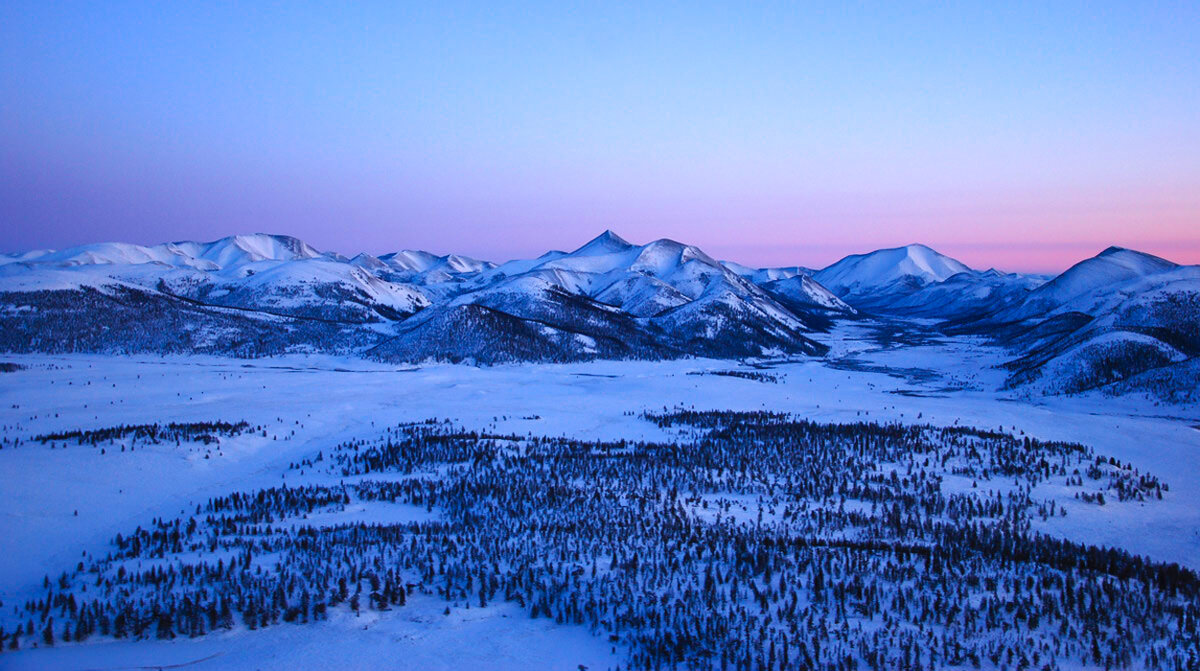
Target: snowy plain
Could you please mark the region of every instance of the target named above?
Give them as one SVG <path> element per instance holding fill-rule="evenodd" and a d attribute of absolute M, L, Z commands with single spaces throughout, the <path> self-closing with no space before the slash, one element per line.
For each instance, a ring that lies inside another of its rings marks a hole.
<path fill-rule="evenodd" d="M 1080 442 L 1159 477 L 1171 486 L 1163 501 L 1087 505 L 1050 490 L 1069 515 L 1040 523 L 1039 530 L 1089 544 L 1108 545 L 1200 570 L 1200 409 L 1099 396 L 1039 397 L 1000 391 L 1002 353 L 967 339 L 872 346 L 867 325 L 848 322 L 826 337 L 831 356 L 770 365 L 778 384 L 705 372 L 756 369 L 729 361 L 610 362 L 480 367 L 447 365 L 399 366 L 341 357 L 291 356 L 250 360 L 204 357 L 4 355 L 24 369 L 0 375 L 0 425 L 6 437 L 23 439 L 59 430 L 174 421 L 246 421 L 265 430 L 223 439 L 218 447 L 150 445 L 126 452 L 26 443 L 0 451 L 0 538 L 0 600 L 7 606 L 38 594 L 43 577 L 71 569 L 84 553 L 103 555 L 114 535 L 190 509 L 210 497 L 275 485 L 328 482 L 330 476 L 288 468 L 348 439 L 377 436 L 398 423 L 443 417 L 469 428 L 526 434 L 604 439 L 662 439 L 668 435 L 638 416 L 642 411 L 685 406 L 701 409 L 776 410 L 824 422 L 874 421 L 976 426 L 1037 438 Z M 3 654 L 0 667 L 19 669 L 151 667 L 194 662 L 197 669 L 299 668 L 336 662 L 346 668 L 449 669 L 604 669 L 624 659 L 605 640 L 580 627 L 527 619 L 515 606 L 500 604 L 443 615 L 444 602 L 418 600 L 401 610 L 355 618 L 343 612 L 325 622 L 251 632 L 240 630 L 194 640 L 84 643 Z M 427 514 L 423 511 L 351 507 L 344 514 L 390 519 Z"/>

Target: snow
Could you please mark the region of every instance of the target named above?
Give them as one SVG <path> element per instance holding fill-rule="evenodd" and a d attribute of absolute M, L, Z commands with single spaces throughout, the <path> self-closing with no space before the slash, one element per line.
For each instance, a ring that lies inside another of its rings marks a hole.
<path fill-rule="evenodd" d="M 364 252 L 356 255 L 349 262 L 353 265 L 358 266 L 371 271 L 385 270 L 389 267 L 385 262 L 377 257 L 371 255 Z"/>
<path fill-rule="evenodd" d="M 972 272 L 969 267 L 924 245 L 914 244 L 903 247 L 878 250 L 867 254 L 851 255 L 816 273 L 814 278 L 839 296 L 890 286 L 900 281 L 911 278 L 922 284 L 943 281 L 958 273 Z"/>
<path fill-rule="evenodd" d="M 482 261 L 467 257 L 454 254 L 450 254 L 442 258 L 442 264 L 451 271 L 455 273 L 470 273 L 479 272 L 493 265 L 488 262 Z"/>
<path fill-rule="evenodd" d="M 574 251 L 571 255 L 577 257 L 602 255 L 623 252 L 634 246 L 610 230 L 605 230 L 603 233 Z"/>
<path fill-rule="evenodd" d="M 154 263 L 167 266 L 195 268 L 199 270 L 216 270 L 264 260 L 291 260 L 320 257 L 320 253 L 302 241 L 289 236 L 261 234 L 232 236 L 208 243 L 186 242 L 166 243 L 150 247 L 126 243 L 97 243 L 60 250 L 26 254 L 15 260 L 21 263 L 65 267 L 85 265 L 128 265 Z"/>
<path fill-rule="evenodd" d="M 1178 265 L 1164 259 L 1137 251 L 1114 247 L 1110 247 L 1097 256 L 1081 261 L 1050 281 L 1034 290 L 1023 304 L 1006 317 L 1020 319 L 1041 317 L 1051 312 L 1068 310 L 1071 302 L 1095 302 L 1103 300 L 1103 295 L 1116 290 L 1124 284 L 1174 270 Z"/>
<path fill-rule="evenodd" d="M 361 254 L 349 263 L 317 252 L 300 240 L 283 236 L 234 236 L 211 243 L 169 243 L 153 247 L 119 244 L 94 245 L 41 255 L 30 261 L 0 265 L 0 291 L 72 290 L 82 288 L 133 287 L 154 292 L 164 288 L 175 294 L 204 300 L 221 299 L 223 305 L 280 310 L 329 305 L 331 290 L 346 295 L 360 295 L 375 304 L 408 314 L 430 305 L 430 297 L 419 288 L 407 283 L 386 281 L 374 274 L 384 263 Z"/>
<path fill-rule="evenodd" d="M 408 284 L 387 282 L 359 267 L 322 258 L 315 258 L 283 263 L 264 261 L 244 266 L 242 275 L 216 284 L 220 289 L 249 291 L 260 297 L 261 302 L 278 307 L 292 307 L 304 305 L 318 305 L 329 300 L 315 293 L 318 287 L 338 286 L 350 291 L 361 290 L 376 303 L 410 313 L 429 305 L 430 301 L 418 288 Z"/>
<path fill-rule="evenodd" d="M 1054 296 L 1057 300 L 1064 302 L 1085 292 L 1126 280 L 1172 269 L 1176 264 L 1154 256 L 1132 250 L 1113 247 L 1090 259 L 1085 260 L 1073 266 L 1043 288 L 1038 295 Z"/>
<path fill-rule="evenodd" d="M 378 258 L 396 269 L 421 273 L 427 271 L 440 262 L 441 258 L 428 252 L 417 250 L 402 250 L 402 251 L 386 254 Z"/>
<path fill-rule="evenodd" d="M 895 297 L 877 308 L 892 314 L 905 315 L 926 315 L 946 318 L 975 313 L 986 313 L 1025 299 L 1032 290 L 1044 284 L 1045 278 L 1036 275 L 1008 274 L 989 269 L 983 272 L 965 272 L 956 274 L 941 282 L 931 283 L 912 293 Z"/>
<path fill-rule="evenodd" d="M 854 314 L 858 312 L 826 288 L 807 275 L 802 274 L 768 282 L 764 287 L 774 294 L 783 296 L 799 304 L 807 304 L 839 312 Z"/>
<path fill-rule="evenodd" d="M 663 311 L 689 302 L 690 298 L 660 279 L 641 275 L 637 275 L 616 281 L 595 295 L 596 299 L 604 303 L 621 306 L 626 312 L 638 317 L 650 317 Z"/>
<path fill-rule="evenodd" d="M 730 261 L 721 261 L 721 265 L 738 275 L 758 284 L 762 284 L 773 281 L 789 279 L 801 275 L 811 275 L 816 271 L 798 266 L 780 267 L 754 268 Z"/>
<path fill-rule="evenodd" d="M 409 369 L 338 357 L 290 356 L 249 362 L 211 357 L 6 356 L 28 369 L 5 375 L 0 394 L 0 421 L 9 436 L 27 436 L 62 429 L 165 421 L 243 420 L 266 426 L 271 439 L 247 434 L 222 441 L 222 456 L 208 459 L 167 446 L 145 447 L 131 453 L 98 455 L 98 449 L 79 446 L 55 450 L 32 444 L 0 452 L 0 479 L 4 500 L 19 503 L 4 510 L 5 530 L 15 550 L 0 556 L 0 591 L 18 589 L 83 549 L 99 551 L 108 538 L 142 519 L 171 513 L 218 493 L 278 482 L 287 465 L 351 437 L 370 435 L 398 422 L 444 416 L 477 428 L 492 425 L 502 431 L 610 439 L 662 438 L 661 431 L 626 412 L 682 405 L 716 409 L 776 409 L 823 421 L 891 420 L 998 427 L 1048 439 L 1075 440 L 1164 476 L 1172 486 L 1170 497 L 1192 510 L 1182 517 L 1157 504 L 1110 538 L 1131 549 L 1200 568 L 1200 538 L 1182 539 L 1152 532 L 1157 523 L 1176 530 L 1184 519 L 1200 530 L 1200 466 L 1193 454 L 1200 445 L 1200 412 L 1194 409 L 1173 418 L 1143 401 L 1081 397 L 1027 400 L 997 393 L 995 373 L 976 374 L 998 359 L 988 347 L 959 342 L 895 349 L 873 349 L 843 344 L 831 363 L 853 360 L 863 365 L 853 370 L 809 360 L 772 367 L 785 381 L 778 385 L 688 372 L 732 365 L 702 360 L 473 367 L 438 365 Z M 920 382 L 910 372 L 938 366 L 945 373 Z M 53 475 L 54 487 L 28 473 Z M 295 473 L 286 474 L 288 484 L 304 481 Z"/>
<path fill-rule="evenodd" d="M 1069 515 L 1038 522 L 1038 530 L 1077 541 L 1116 547 L 1200 570 L 1200 406 L 1161 406 L 1139 397 L 1041 397 L 1024 389 L 1004 390 L 1006 353 L 978 338 L 937 336 L 924 321 L 885 325 L 864 320 L 836 324 L 831 333 L 811 336 L 831 348 L 827 358 L 763 363 L 777 383 L 700 372 L 761 370 L 749 364 L 699 359 L 476 367 L 451 365 L 397 366 L 355 358 L 311 355 L 242 360 L 203 356 L 3 355 L 24 369 L 0 374 L 0 431 L 24 444 L 0 450 L 0 531 L 7 542 L 0 556 L 0 599 L 6 605 L 39 595 L 42 576 L 71 568 L 84 554 L 103 556 L 112 537 L 160 517 L 173 518 L 211 497 L 281 484 L 336 484 L 341 480 L 317 469 L 290 468 L 346 440 L 378 437 L 395 424 L 444 417 L 466 427 L 520 435 L 571 436 L 594 440 L 665 439 L 671 434 L 638 417 L 641 412 L 683 406 L 699 409 L 774 410 L 824 422 L 878 421 L 978 427 L 1044 439 L 1080 442 L 1165 480 L 1171 486 L 1162 501 L 1092 505 L 1075 500 L 1071 489 L 1046 482 L 1033 493 L 1066 509 Z M 5 256 L 0 268 L 0 290 L 121 285 L 186 287 L 210 281 L 212 299 L 248 289 L 279 307 L 315 301 L 313 286 L 337 286 L 364 292 L 379 304 L 411 309 L 430 304 L 426 282 L 461 282 L 464 292 L 448 304 L 517 301 L 555 289 L 591 296 L 643 318 L 661 314 L 665 324 L 724 305 L 774 327 L 808 330 L 751 280 L 762 276 L 772 293 L 844 312 L 854 309 L 804 273 L 719 263 L 696 248 L 665 239 L 638 247 L 608 231 L 579 249 L 497 266 L 465 257 L 408 251 L 344 262 L 284 236 L 240 236 L 210 243 L 173 243 L 151 247 L 104 245 Z M 483 610 L 458 604 L 445 616 L 443 601 L 417 597 L 406 607 L 357 617 L 338 610 L 328 622 L 220 634 L 193 641 L 101 642 L 3 654 L 5 668 L 151 667 L 206 659 L 202 668 L 297 668 L 320 658 L 351 668 L 607 668 L 625 659 L 585 629 L 530 619 L 514 606 L 496 603 Z M 1200 270 L 1113 248 L 1039 289 L 1061 309 L 1091 311 L 1101 324 L 1167 295 L 1200 289 Z M 998 291 L 1026 291 L 1041 280 L 973 270 L 920 245 L 847 258 L 822 272 L 840 293 L 924 283 L 927 302 L 982 300 Z M 53 446 L 27 442 L 34 435 L 75 428 L 240 419 L 264 428 L 212 444 Z M 286 524 L 324 526 L 354 521 L 394 523 L 437 521 L 440 512 L 409 505 L 353 500 L 342 509 L 323 511 Z M 1113 328 L 1068 350 L 1135 343 L 1180 361 L 1185 354 L 1146 334 Z M 728 514 L 746 523 L 758 518 L 756 502 L 734 500 Z M 412 284 L 381 278 L 382 267 L 414 275 Z M 584 350 L 596 350 L 597 340 L 576 332 L 568 336 Z M 875 338 L 885 326 L 920 337 Z M 975 483 L 949 476 L 944 489 L 963 490 Z M 703 333 L 718 333 L 723 316 L 702 322 Z M 695 511 L 703 519 L 716 519 L 714 507 Z"/>
<path fill-rule="evenodd" d="M 1188 357 L 1173 347 L 1157 339 L 1144 334 L 1126 331 L 1115 331 L 1101 334 L 1064 352 L 1064 356 L 1068 356 L 1078 350 L 1090 347 L 1118 345 L 1129 343 L 1139 344 L 1159 351 L 1166 357 L 1175 362 L 1184 360 Z"/>
<path fill-rule="evenodd" d="M 509 262 L 482 276 L 480 280 L 489 291 L 537 294 L 549 285 L 574 293 L 596 296 L 620 282 L 649 278 L 660 281 L 650 283 L 640 282 L 635 291 L 640 302 L 651 301 L 666 304 L 678 303 L 675 295 L 682 294 L 689 299 L 697 298 L 718 279 L 737 277 L 697 248 L 669 240 L 658 240 L 643 246 L 632 245 L 608 230 L 570 254 L 552 253 L 529 262 Z M 648 295 L 658 286 L 666 295 L 659 298 Z M 527 284 L 527 277 L 540 277 L 543 283 Z M 608 301 L 621 298 L 618 292 L 609 292 Z M 508 278 L 494 283 L 492 277 L 501 278 Z"/>
<path fill-rule="evenodd" d="M 246 669 L 290 671 L 297 669 L 327 667 L 348 670 L 376 671 L 381 668 L 420 671 L 457 671 L 462 669 L 576 671 L 583 665 L 591 669 L 606 669 L 624 661 L 603 639 L 590 635 L 584 626 L 558 625 L 547 619 L 530 619 L 515 604 L 494 603 L 485 608 L 454 607 L 447 616 L 445 600 L 416 596 L 405 606 L 383 614 L 365 612 L 359 617 L 335 610 L 329 620 L 298 626 L 277 626 L 253 632 L 240 628 L 194 640 L 61 644 L 49 649 L 6 652 L 0 659 L 8 670 L 151 668 L 195 663 L 197 669 Z"/>
<path fill-rule="evenodd" d="M 1176 266 L 1164 271 L 1145 275 L 1139 275 L 1105 284 L 1077 295 L 1059 305 L 1053 312 L 1058 313 L 1076 311 L 1094 315 L 1103 315 L 1123 311 L 1134 305 L 1145 305 L 1175 293 L 1200 292 L 1200 266 Z"/>
<path fill-rule="evenodd" d="M 736 368 L 732 363 L 700 360 L 474 367 L 436 365 L 413 369 L 337 357 L 295 356 L 249 361 L 207 357 L 6 356 L 28 368 L 5 376 L 0 392 L 0 422 L 8 436 L 29 436 L 59 429 L 166 421 L 241 420 L 265 426 L 268 436 L 246 434 L 223 440 L 206 460 L 203 446 L 154 445 L 125 452 L 73 445 L 66 449 L 30 444 L 0 451 L 0 495 L 7 502 L 1 518 L 7 544 L 0 561 L 0 596 L 6 604 L 36 593 L 42 576 L 73 565 L 83 551 L 101 555 L 111 537 L 160 516 L 174 516 L 211 496 L 265 486 L 328 482 L 328 477 L 286 468 L 345 439 L 377 435 L 395 423 L 444 416 L 468 426 L 522 434 L 571 435 L 593 439 L 662 439 L 665 433 L 630 413 L 679 405 L 716 409 L 775 409 L 822 421 L 893 421 L 988 427 L 1041 438 L 1079 441 L 1165 478 L 1171 488 L 1164 501 L 1093 506 L 1055 495 L 1070 515 L 1041 523 L 1042 530 L 1084 542 L 1114 545 L 1200 569 L 1200 438 L 1198 410 L 1172 417 L 1145 403 L 1092 397 L 1028 400 L 996 392 L 998 377 L 978 374 L 999 359 L 995 350 L 965 339 L 886 349 L 869 344 L 857 323 L 825 336 L 834 348 L 831 362 L 808 361 L 775 365 L 780 384 L 688 372 Z M 166 664 L 196 660 L 218 653 L 203 668 L 291 668 L 312 659 L 341 659 L 352 668 L 392 665 L 402 668 L 606 668 L 620 661 L 604 641 L 579 628 L 528 619 L 514 608 L 497 603 L 485 610 L 456 608 L 446 617 L 432 601 L 357 620 L 343 613 L 324 623 L 228 633 L 193 641 L 85 644 L 5 654 L 5 667 L 42 669 Z M 408 506 L 353 501 L 344 511 L 314 516 L 305 524 L 424 519 L 431 513 Z M 942 372 L 927 380 L 913 371 L 936 369 Z"/>
<path fill-rule="evenodd" d="M 594 298 L 601 306 L 611 306 L 614 314 L 622 310 L 634 317 L 661 320 L 677 324 L 683 319 L 701 320 L 690 327 L 715 335 L 720 327 L 706 311 L 715 304 L 724 304 L 753 320 L 764 320 L 763 330 L 791 339 L 790 333 L 809 331 L 809 327 L 758 287 L 695 247 L 664 238 L 641 246 L 630 243 L 608 230 L 571 253 L 551 252 L 531 261 L 512 261 L 481 272 L 468 280 L 446 304 L 451 307 L 480 304 L 525 318 L 546 318 L 546 310 L 557 309 L 547 291 Z M 841 302 L 810 280 L 805 289 L 813 296 L 803 302 L 823 307 Z"/>

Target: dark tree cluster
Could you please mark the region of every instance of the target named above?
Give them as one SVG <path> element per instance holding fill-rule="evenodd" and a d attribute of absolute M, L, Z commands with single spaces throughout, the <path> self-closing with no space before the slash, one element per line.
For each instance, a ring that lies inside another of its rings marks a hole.
<path fill-rule="evenodd" d="M 1128 379 L 1110 384 L 1103 389 L 1104 393 L 1116 396 L 1131 394 L 1144 394 L 1147 398 L 1155 400 L 1156 404 L 1165 402 L 1171 404 L 1200 406 L 1200 385 L 1195 384 L 1200 378 L 1200 355 L 1180 362 L 1148 370 Z"/>
<path fill-rule="evenodd" d="M 235 423 L 220 421 L 198 422 L 134 425 L 123 425 L 98 429 L 78 429 L 35 436 L 32 440 L 43 444 L 55 441 L 72 441 L 82 444 L 95 446 L 101 443 L 109 443 L 131 437 L 139 442 L 155 444 L 186 441 L 207 444 L 218 442 L 220 437 L 232 437 L 243 433 L 261 431 L 263 427 L 252 427 L 248 422 L 242 421 Z"/>
<path fill-rule="evenodd" d="M 1177 565 L 1157 563 L 1119 550 L 1075 543 L 1035 532 L 1032 521 L 1062 515 L 1055 502 L 1036 498 L 1036 486 L 1102 472 L 1097 486 L 1157 489 L 1157 479 L 1110 480 L 1114 471 L 1134 472 L 1079 445 L 1039 441 L 972 429 L 869 424 L 822 425 L 778 414 L 676 411 L 646 416 L 661 426 L 679 431 L 677 440 L 651 443 L 492 435 L 433 421 L 391 428 L 378 438 L 341 443 L 305 466 L 328 474 L 328 483 L 237 493 L 203 502 L 190 514 L 115 538 L 111 552 L 45 583 L 45 597 L 14 605 L 2 632 L 11 647 L 101 636 L 142 638 L 204 635 L 212 630 L 322 620 L 332 608 L 385 610 L 402 607 L 415 591 L 445 599 L 448 607 L 484 607 L 496 601 L 516 603 L 531 616 L 587 626 L 627 651 L 624 667 L 639 669 L 833 670 L 1135 668 L 1180 671 L 1200 665 L 1200 576 Z M 353 503 L 419 506 L 439 515 L 404 524 L 309 523 L 313 513 L 337 512 Z"/>
<path fill-rule="evenodd" d="M 694 371 L 687 373 L 690 375 L 711 375 L 731 377 L 750 380 L 767 383 L 779 383 L 783 380 L 781 375 L 757 371 L 723 370 L 716 370 L 714 371 Z"/>

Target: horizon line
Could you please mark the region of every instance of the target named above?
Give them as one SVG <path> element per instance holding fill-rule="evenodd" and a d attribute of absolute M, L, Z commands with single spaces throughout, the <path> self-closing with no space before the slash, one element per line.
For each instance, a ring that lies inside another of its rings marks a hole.
<path fill-rule="evenodd" d="M 137 242 L 122 240 L 100 240 L 59 247 L 41 247 L 1 252 L 8 257 L 39 251 L 59 251 L 96 245 L 113 244 L 147 247 L 187 243 L 209 244 L 236 237 L 265 236 L 298 240 L 322 254 L 335 254 L 349 260 L 361 254 L 377 257 L 405 251 L 418 251 L 440 257 L 455 255 L 498 264 L 533 259 L 552 252 L 570 253 L 609 233 L 637 248 L 660 241 L 669 241 L 699 249 L 718 261 L 733 263 L 752 269 L 796 267 L 817 272 L 850 257 L 869 255 L 878 252 L 920 246 L 957 261 L 975 271 L 996 270 L 1002 272 L 1037 275 L 1057 275 L 1080 262 L 1094 257 L 1111 248 L 1125 249 L 1155 256 L 1179 265 L 1200 265 L 1196 263 L 1180 262 L 1150 250 L 1167 245 L 1190 247 L 1200 253 L 1200 241 L 1148 241 L 1146 245 L 1112 244 L 1061 241 L 1045 243 L 957 242 L 930 243 L 914 241 L 904 244 L 891 244 L 858 251 L 842 251 L 852 248 L 849 243 L 797 243 L 793 245 L 736 244 L 716 245 L 730 252 L 738 248 L 750 252 L 768 249 L 774 252 L 802 247 L 804 251 L 821 250 L 839 250 L 840 256 L 822 265 L 791 262 L 780 263 L 742 262 L 738 253 L 710 253 L 705 249 L 707 245 L 684 242 L 665 236 L 642 243 L 630 242 L 627 238 L 610 227 L 572 247 L 557 248 L 551 245 L 539 252 L 533 251 L 524 254 L 490 255 L 463 251 L 435 252 L 428 247 L 402 246 L 377 253 L 365 250 L 345 251 L 328 247 L 288 233 L 271 233 L 262 231 L 224 235 L 210 239 L 186 238 L 155 242 Z M 964 250 L 999 250 L 1032 252 L 1058 250 L 1079 250 L 1096 249 L 1094 253 L 1079 256 L 1065 265 L 1051 270 L 1044 266 L 1018 269 L 995 263 L 964 262 L 959 257 Z"/>

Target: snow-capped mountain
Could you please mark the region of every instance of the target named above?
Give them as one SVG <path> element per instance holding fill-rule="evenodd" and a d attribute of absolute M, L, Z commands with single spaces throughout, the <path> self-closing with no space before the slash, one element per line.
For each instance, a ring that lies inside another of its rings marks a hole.
<path fill-rule="evenodd" d="M 146 246 L 113 243 L 5 256 L 0 264 L 0 291 L 7 305 L 8 349 L 222 351 L 227 340 L 231 351 L 267 353 L 298 347 L 367 351 L 380 358 L 418 360 L 427 358 L 489 362 L 517 360 L 570 360 L 607 357 L 760 356 L 819 353 L 825 349 L 807 335 L 826 326 L 826 314 L 853 312 L 812 279 L 787 272 L 760 275 L 784 283 L 765 290 L 695 247 L 666 239 L 637 246 L 608 231 L 571 252 L 550 252 L 537 258 L 497 264 L 454 254 L 440 256 L 417 250 L 348 257 L 317 250 L 295 238 L 262 234 L 230 237 L 208 243 L 180 242 Z M 56 328 L 56 309 L 87 323 L 74 331 Z"/>
<path fill-rule="evenodd" d="M 496 267 L 493 263 L 454 254 L 439 256 L 421 250 L 403 250 L 379 256 L 377 260 L 386 268 L 405 277 L 411 281 L 417 281 L 423 284 L 433 284 L 454 278 L 481 272 Z"/>
<path fill-rule="evenodd" d="M 84 245 L 63 250 L 41 250 L 18 255 L 4 255 L 0 263 L 23 263 L 62 267 L 102 265 L 134 265 L 150 263 L 208 271 L 215 271 L 261 261 L 288 261 L 317 258 L 323 255 L 299 239 L 283 235 L 256 234 L 232 236 L 208 243 L 177 242 L 146 246 L 124 243 L 101 243 Z"/>
<path fill-rule="evenodd" d="M 1001 314 L 999 318 L 1007 320 L 1021 320 L 1074 309 L 1084 312 L 1090 312 L 1085 304 L 1125 282 L 1153 275 L 1176 268 L 1177 264 L 1149 254 L 1118 247 L 1109 247 L 1096 256 L 1081 261 L 1035 290 L 1024 300 L 1012 309 Z M 1073 301 L 1082 304 L 1072 306 Z"/>
<path fill-rule="evenodd" d="M 886 303 L 898 296 L 911 293 L 929 284 L 943 281 L 959 273 L 972 272 L 969 267 L 924 245 L 912 244 L 902 247 L 877 250 L 873 252 L 848 256 L 814 274 L 814 279 L 850 304 L 859 307 Z"/>
<path fill-rule="evenodd" d="M 578 248 L 497 264 L 458 255 L 413 250 L 348 257 L 317 250 L 294 237 L 260 234 L 149 246 L 109 243 L 0 256 L 0 349 L 13 351 L 200 352 L 254 356 L 295 351 L 346 352 L 395 361 L 571 361 L 602 358 L 769 357 L 822 354 L 828 348 L 815 337 L 835 320 L 874 314 L 942 319 L 943 333 L 985 335 L 1013 351 L 1010 385 L 1070 391 L 1120 383 L 1130 386 L 1152 372 L 1154 385 L 1170 387 L 1177 366 L 1191 366 L 1200 352 L 1200 266 L 1183 266 L 1132 250 L 1111 248 L 1053 278 L 976 270 L 918 244 L 851 256 L 811 275 L 801 267 L 754 268 L 715 259 L 695 246 L 663 238 L 638 246 L 608 230 Z"/>
<path fill-rule="evenodd" d="M 753 268 L 729 261 L 721 261 L 722 266 L 739 276 L 756 284 L 782 304 L 806 311 L 825 312 L 847 316 L 858 314 L 857 310 L 843 301 L 836 295 L 813 278 L 814 271 L 800 266 Z"/>
<path fill-rule="evenodd" d="M 440 332 L 459 322 L 503 328 L 510 339 L 523 332 L 521 349 L 545 350 L 549 359 L 560 360 L 563 341 L 590 354 L 656 357 L 685 353 L 712 356 L 758 356 L 820 352 L 823 348 L 805 335 L 816 328 L 802 311 L 786 308 L 758 286 L 736 274 L 694 246 L 664 239 L 641 245 L 632 244 L 608 230 L 572 252 L 551 252 L 532 260 L 517 260 L 486 269 L 462 283 L 462 292 L 402 325 L 397 340 L 380 346 L 380 355 L 404 357 L 403 349 L 422 343 L 423 355 L 434 342 L 448 349 L 447 358 L 476 358 L 484 353 L 475 345 L 459 351 L 460 342 L 422 338 L 423 331 Z M 530 330 L 506 322 L 510 318 L 536 323 L 541 327 Z"/>
<path fill-rule="evenodd" d="M 926 246 L 913 244 L 903 247 L 878 250 L 867 254 L 851 255 L 813 274 L 814 278 L 850 305 L 864 311 L 876 314 L 956 320 L 971 319 L 990 314 L 1022 301 L 1028 293 L 1047 281 L 1044 276 L 1000 272 L 994 269 L 977 271 Z"/>
<path fill-rule="evenodd" d="M 388 281 L 362 265 L 328 252 L 323 254 L 302 241 L 291 236 L 260 234 L 233 236 L 207 243 L 177 242 L 148 247 L 121 243 L 104 243 L 6 258 L 0 269 L 0 290 L 22 290 L 119 287 L 154 291 L 208 305 L 256 310 L 282 315 L 361 323 L 401 319 L 431 304 L 427 295 L 414 285 Z"/>
<path fill-rule="evenodd" d="M 781 303 L 798 309 L 822 311 L 830 314 L 853 315 L 857 314 L 857 310 L 842 300 L 807 274 L 797 274 L 792 276 L 763 282 L 760 286 L 769 294 Z"/>
<path fill-rule="evenodd" d="M 889 304 L 877 307 L 879 312 L 912 316 L 953 320 L 961 320 L 987 315 L 1023 300 L 1032 291 L 1047 281 L 1044 276 L 1001 272 L 994 269 L 983 271 L 973 271 L 958 273 L 943 281 L 930 283 L 909 294 L 897 296 Z"/>
<path fill-rule="evenodd" d="M 380 278 L 396 284 L 418 287 L 421 294 L 434 302 L 459 293 L 464 290 L 462 283 L 482 272 L 495 267 L 494 263 L 454 254 L 439 256 L 422 250 L 404 250 L 375 257 L 361 254 L 350 261 L 367 269 Z"/>
<path fill-rule="evenodd" d="M 812 275 L 817 271 L 799 266 L 755 268 L 727 260 L 720 263 L 734 273 L 761 285 L 767 282 L 792 278 L 801 275 Z"/>
<path fill-rule="evenodd" d="M 1133 250 L 1111 247 L 1094 257 L 1081 261 L 1009 306 L 966 326 L 969 332 L 991 334 L 1014 350 L 1018 356 L 1010 365 L 1012 386 L 1028 386 L 1050 392 L 1074 392 L 1121 383 L 1130 389 L 1154 386 L 1168 394 L 1175 381 L 1170 371 L 1179 365 L 1193 371 L 1192 361 L 1200 354 L 1200 266 L 1181 266 L 1161 258 Z M 1153 378 L 1139 384 L 1139 378 Z"/>
<path fill-rule="evenodd" d="M 409 284 L 389 282 L 360 267 L 323 257 L 303 259 L 284 263 L 261 262 L 247 265 L 234 277 L 220 277 L 182 294 L 191 298 L 216 305 L 250 308 L 279 313 L 312 316 L 333 320 L 370 322 L 401 319 L 428 306 L 431 300 L 418 288 Z"/>

